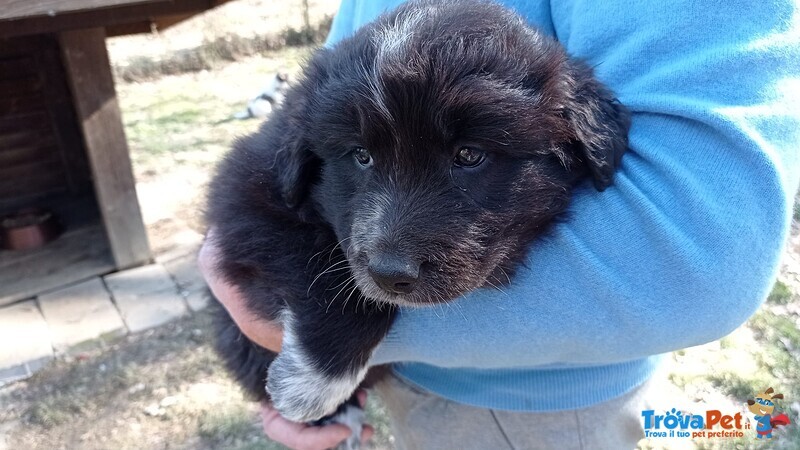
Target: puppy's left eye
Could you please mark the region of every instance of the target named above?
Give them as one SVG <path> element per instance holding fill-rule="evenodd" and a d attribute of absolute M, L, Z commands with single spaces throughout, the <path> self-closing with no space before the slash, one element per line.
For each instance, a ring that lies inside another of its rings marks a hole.
<path fill-rule="evenodd" d="M 470 168 L 478 166 L 484 162 L 486 157 L 485 153 L 474 148 L 465 146 L 460 148 L 457 153 L 454 162 L 457 166 Z"/>
<path fill-rule="evenodd" d="M 371 166 L 373 161 L 371 155 L 368 150 L 362 147 L 358 147 L 353 150 L 354 157 L 358 163 L 362 166 L 366 167 Z"/>

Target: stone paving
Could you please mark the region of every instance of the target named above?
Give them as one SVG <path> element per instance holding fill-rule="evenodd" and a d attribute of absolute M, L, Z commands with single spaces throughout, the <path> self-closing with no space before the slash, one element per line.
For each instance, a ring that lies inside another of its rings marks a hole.
<path fill-rule="evenodd" d="M 88 346 L 97 345 L 105 339 L 153 328 L 205 307 L 209 300 L 205 284 L 196 266 L 196 247 L 160 257 L 152 264 L 86 280 L 0 309 L 0 385 L 28 377 L 58 356 L 80 351 Z"/>

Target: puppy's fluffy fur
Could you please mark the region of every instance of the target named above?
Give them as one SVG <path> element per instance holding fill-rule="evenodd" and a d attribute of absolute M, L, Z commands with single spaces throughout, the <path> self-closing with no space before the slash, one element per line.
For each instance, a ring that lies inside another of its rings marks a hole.
<path fill-rule="evenodd" d="M 422 305 L 448 301 L 474 289 L 507 282 L 532 242 L 566 208 L 574 186 L 589 177 L 599 191 L 612 184 L 613 173 L 627 145 L 628 115 L 611 92 L 599 83 L 585 64 L 569 58 L 559 44 L 526 24 L 519 16 L 491 2 L 471 1 L 415 1 L 386 14 L 331 49 L 320 49 L 310 60 L 300 81 L 289 90 L 284 103 L 256 134 L 238 141 L 219 167 L 210 189 L 208 220 L 222 255 L 218 270 L 242 291 L 252 311 L 268 320 L 282 320 L 285 332 L 283 351 L 277 357 L 246 340 L 228 317 L 221 321 L 219 350 L 246 389 L 259 399 L 269 397 L 284 416 L 295 421 L 314 421 L 336 410 L 362 382 L 370 356 L 391 325 L 397 305 Z"/>

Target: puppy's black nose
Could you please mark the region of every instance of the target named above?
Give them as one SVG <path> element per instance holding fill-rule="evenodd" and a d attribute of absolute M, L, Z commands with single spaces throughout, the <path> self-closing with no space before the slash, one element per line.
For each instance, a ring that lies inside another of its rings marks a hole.
<path fill-rule="evenodd" d="M 389 292 L 397 294 L 407 294 L 413 291 L 419 276 L 419 265 L 407 258 L 396 255 L 386 254 L 377 254 L 369 257 L 368 271 L 375 282 L 383 289 Z"/>

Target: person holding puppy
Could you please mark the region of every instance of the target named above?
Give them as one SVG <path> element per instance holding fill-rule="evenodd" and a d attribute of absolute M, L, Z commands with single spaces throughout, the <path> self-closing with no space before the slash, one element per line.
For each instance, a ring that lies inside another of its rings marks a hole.
<path fill-rule="evenodd" d="M 590 189 L 575 191 L 571 216 L 532 248 L 525 265 L 502 291 L 480 290 L 458 300 L 457 307 L 445 309 L 404 309 L 373 357 L 372 364 L 393 364 L 393 375 L 376 386 L 391 416 L 399 448 L 633 448 L 642 436 L 641 412 L 647 399 L 646 383 L 658 366 L 661 354 L 718 339 L 745 322 L 769 292 L 789 228 L 793 200 L 800 178 L 800 97 L 800 29 L 793 20 L 794 4 L 790 0 L 716 2 L 683 0 L 676 3 L 507 0 L 502 2 L 560 41 L 572 56 L 585 60 L 633 113 L 629 148 L 613 186 L 600 195 Z M 213 270 L 217 256 L 212 230 L 200 254 L 200 264 L 213 292 L 249 339 L 271 350 L 280 351 L 281 331 L 279 325 L 256 321 L 246 309 L 237 289 Z M 335 446 L 350 434 L 344 425 L 311 426 L 288 422 L 266 404 L 262 412 L 267 436 L 292 448 L 321 449 Z M 400 1 L 343 0 L 328 41 L 336 42 Z"/>

